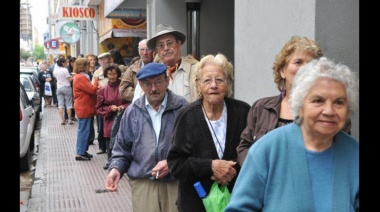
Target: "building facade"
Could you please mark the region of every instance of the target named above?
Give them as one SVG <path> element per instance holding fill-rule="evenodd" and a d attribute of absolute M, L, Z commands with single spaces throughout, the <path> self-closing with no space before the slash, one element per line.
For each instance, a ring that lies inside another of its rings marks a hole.
<path fill-rule="evenodd" d="M 27 0 L 26 2 L 20 2 L 20 41 L 21 47 L 28 51 L 30 51 L 33 49 L 32 34 L 32 20 L 30 8 L 30 5 Z"/>

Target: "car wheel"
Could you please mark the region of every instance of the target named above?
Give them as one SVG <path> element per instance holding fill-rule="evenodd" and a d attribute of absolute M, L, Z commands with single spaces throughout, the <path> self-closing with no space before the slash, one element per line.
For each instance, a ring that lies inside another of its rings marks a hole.
<path fill-rule="evenodd" d="M 38 111 L 34 114 L 36 115 L 35 121 L 35 125 L 33 126 L 37 126 L 38 123 L 40 118 L 40 111 Z"/>
<path fill-rule="evenodd" d="M 20 172 L 29 171 L 30 167 L 29 166 L 30 162 L 29 164 L 29 157 L 30 159 L 29 155 L 30 149 L 29 147 L 28 150 L 26 154 L 25 153 L 24 157 L 21 157 L 20 160 Z"/>
<path fill-rule="evenodd" d="M 33 149 L 34 147 L 34 145 L 35 141 L 34 143 L 35 138 L 34 133 L 34 129 L 33 132 L 31 136 L 30 143 L 29 147 Z"/>

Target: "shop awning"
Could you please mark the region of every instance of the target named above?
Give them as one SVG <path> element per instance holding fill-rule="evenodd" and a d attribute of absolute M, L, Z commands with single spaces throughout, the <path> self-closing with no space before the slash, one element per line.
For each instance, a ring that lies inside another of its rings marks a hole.
<path fill-rule="evenodd" d="M 147 30 L 145 29 L 112 29 L 110 30 L 99 37 L 99 43 L 103 42 L 105 40 L 110 38 L 127 37 L 146 37 L 147 35 Z"/>
<path fill-rule="evenodd" d="M 112 29 L 110 30 L 99 37 L 99 43 L 101 43 L 105 40 L 109 38 L 112 38 Z"/>

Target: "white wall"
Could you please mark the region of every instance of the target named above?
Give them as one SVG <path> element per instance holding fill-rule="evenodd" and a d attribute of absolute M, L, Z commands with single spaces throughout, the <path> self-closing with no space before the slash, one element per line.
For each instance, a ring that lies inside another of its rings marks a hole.
<path fill-rule="evenodd" d="M 171 26 L 176 30 L 178 30 L 186 34 L 186 7 L 185 0 L 147 0 L 147 21 L 148 19 L 147 31 L 148 39 L 155 35 L 156 30 L 156 26 L 160 24 L 167 24 Z M 186 56 L 187 48 L 186 43 L 182 47 L 182 54 Z"/>
<path fill-rule="evenodd" d="M 292 35 L 306 36 L 314 39 L 315 29 L 314 19 L 315 17 L 315 8 L 314 1 L 293 0 L 291 1 L 258 1 L 243 0 L 241 1 L 235 1 L 235 67 L 236 71 L 235 76 L 235 98 L 243 100 L 251 104 L 256 100 L 262 97 L 280 94 L 273 80 L 273 74 L 272 67 L 276 55 Z"/>
<path fill-rule="evenodd" d="M 336 0 L 332 1 L 326 0 L 318 0 L 316 6 L 316 40 L 319 42 L 323 49 L 325 56 L 331 58 L 336 62 L 345 64 L 353 71 L 357 72 L 359 75 L 359 1 L 355 0 Z M 359 110 L 353 116 L 351 120 L 352 122 L 352 134 L 359 139 Z"/>

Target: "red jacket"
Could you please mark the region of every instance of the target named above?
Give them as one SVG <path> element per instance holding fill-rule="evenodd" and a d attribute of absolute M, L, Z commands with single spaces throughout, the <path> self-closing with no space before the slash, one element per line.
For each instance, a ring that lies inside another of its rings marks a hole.
<path fill-rule="evenodd" d="M 97 111 L 97 114 L 101 115 L 103 118 L 103 127 L 104 137 L 106 138 L 110 138 L 111 136 L 111 131 L 114 119 L 117 112 L 112 111 L 111 108 L 112 105 L 118 106 L 122 106 L 124 110 L 126 109 L 130 102 L 125 100 L 122 100 L 121 96 L 119 92 L 120 79 L 118 79 L 115 83 L 111 83 L 109 82 L 105 85 L 100 88 L 97 97 L 97 102 L 95 107 Z"/>
<path fill-rule="evenodd" d="M 80 118 L 88 118 L 93 117 L 96 113 L 95 107 L 96 103 L 96 95 L 98 87 L 98 81 L 95 81 L 95 82 L 94 86 L 91 82 L 87 77 L 80 73 L 74 74 L 73 85 L 74 107 L 75 112 L 77 117 Z"/>

